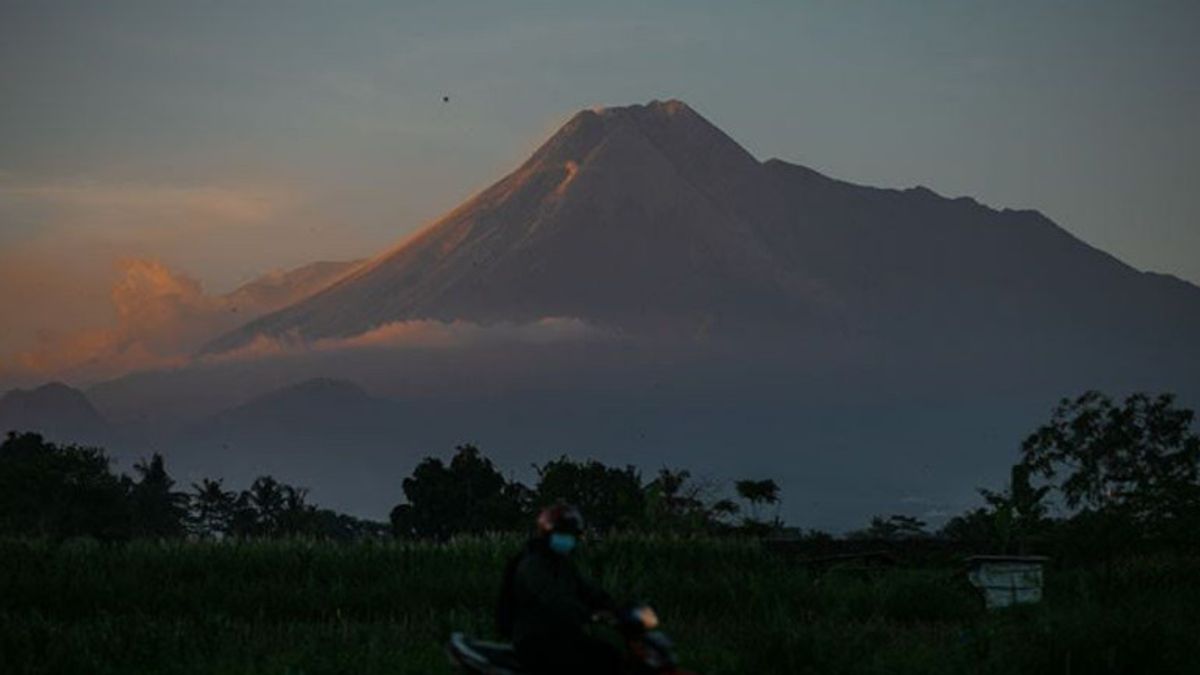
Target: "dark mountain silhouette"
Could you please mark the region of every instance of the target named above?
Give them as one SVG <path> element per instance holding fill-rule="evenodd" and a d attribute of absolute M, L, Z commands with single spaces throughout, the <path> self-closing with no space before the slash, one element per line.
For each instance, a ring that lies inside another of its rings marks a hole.
<path fill-rule="evenodd" d="M 355 418 L 370 419 L 374 413 L 386 410 L 388 406 L 384 400 L 372 396 L 359 386 L 349 381 L 329 378 L 314 378 L 267 393 L 239 406 L 219 413 L 204 422 L 200 427 L 208 433 L 224 434 L 273 433 L 294 433 L 301 429 L 306 433 L 324 429 L 334 431 L 361 429 Z"/>
<path fill-rule="evenodd" d="M 0 397 L 0 435 L 12 431 L 40 433 L 53 442 L 106 445 L 115 438 L 109 423 L 97 412 L 84 393 L 56 381 L 30 390 L 20 389 L 11 390 Z"/>
<path fill-rule="evenodd" d="M 295 484 L 320 490 L 329 487 L 329 476 L 336 476 L 339 485 L 348 481 L 357 486 L 367 486 L 376 498 L 383 500 L 396 474 L 386 471 L 388 449 L 394 449 L 405 428 L 402 409 L 397 403 L 368 394 L 362 387 L 343 379 L 313 378 L 277 389 L 202 419 L 170 437 L 166 454 L 169 463 L 190 481 L 209 476 L 221 476 L 237 484 L 249 483 L 257 475 L 271 475 Z M 369 501 L 370 506 L 383 509 L 383 505 Z M 407 464 L 407 454 L 397 457 Z"/>
<path fill-rule="evenodd" d="M 243 485 L 264 473 L 312 489 L 322 504 L 362 516 L 383 518 L 399 498 L 399 483 L 425 455 L 446 458 L 456 444 L 481 445 L 507 475 L 534 481 L 532 467 L 562 455 L 640 466 L 648 476 L 662 466 L 685 467 L 710 480 L 770 476 L 785 485 L 785 516 L 808 527 L 841 528 L 860 525 L 869 515 L 951 503 L 958 511 L 976 497 L 975 487 L 996 485 L 1012 462 L 1020 438 L 1042 420 L 1062 388 L 1038 392 L 1002 393 L 993 380 L 982 391 L 944 386 L 948 376 L 936 371 L 919 381 L 900 379 L 902 370 L 800 369 L 728 360 L 685 358 L 672 362 L 656 352 L 640 352 L 619 346 L 559 346 L 484 352 L 449 350 L 437 353 L 397 354 L 390 364 L 379 354 L 357 354 L 357 361 L 323 354 L 298 361 L 265 360 L 254 364 L 260 381 L 319 367 L 369 384 L 372 395 L 353 384 L 316 382 L 279 388 L 144 444 L 162 450 L 174 474 L 187 481 L 223 476 L 230 485 Z M 175 389 L 218 387 L 223 378 L 210 373 L 192 382 L 193 370 L 172 374 Z M 220 373 L 233 381 L 247 366 L 230 364 Z M 442 375 L 461 378 L 444 384 Z M 516 362 L 519 375 L 506 369 Z"/>
<path fill-rule="evenodd" d="M 411 319 L 518 321 L 550 316 L 576 317 L 638 333 L 706 334 L 789 340 L 797 338 L 862 341 L 869 350 L 978 352 L 992 350 L 1041 361 L 1153 356 L 1200 338 L 1200 289 L 1169 277 L 1142 273 L 1081 242 L 1037 212 L 989 209 L 968 198 L 946 199 L 927 189 L 888 190 L 852 185 L 776 159 L 761 163 L 681 101 L 579 112 L 518 169 L 415 236 L 312 297 L 261 318 L 209 344 L 209 352 L 234 348 L 260 334 L 311 339 L 355 335 L 389 322 Z"/>

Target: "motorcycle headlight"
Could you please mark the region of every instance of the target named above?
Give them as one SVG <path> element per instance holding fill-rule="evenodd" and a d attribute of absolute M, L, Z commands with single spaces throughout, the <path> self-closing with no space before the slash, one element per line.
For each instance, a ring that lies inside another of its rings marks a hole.
<path fill-rule="evenodd" d="M 654 610 L 650 607 L 644 606 L 633 611 L 634 616 L 644 629 L 648 631 L 656 629 L 659 624 L 659 620 Z"/>

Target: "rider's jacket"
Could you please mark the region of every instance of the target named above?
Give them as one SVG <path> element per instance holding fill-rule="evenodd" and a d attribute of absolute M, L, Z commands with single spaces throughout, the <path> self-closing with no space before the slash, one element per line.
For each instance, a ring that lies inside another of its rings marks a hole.
<path fill-rule="evenodd" d="M 507 614 L 512 640 L 517 644 L 533 641 L 549 641 L 572 638 L 582 633 L 584 626 L 596 611 L 612 609 L 612 600 L 604 591 L 583 577 L 570 558 L 551 551 L 543 540 L 537 539 L 532 541 L 510 566 L 501 598 L 501 615 Z"/>

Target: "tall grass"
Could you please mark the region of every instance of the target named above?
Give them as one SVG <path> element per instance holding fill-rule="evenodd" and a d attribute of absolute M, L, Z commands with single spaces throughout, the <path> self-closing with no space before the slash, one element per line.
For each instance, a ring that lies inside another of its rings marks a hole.
<path fill-rule="evenodd" d="M 141 542 L 110 546 L 88 542 L 0 541 L 0 673 L 449 673 L 441 646 L 452 629 L 489 634 L 494 599 L 504 562 L 521 544 L 513 538 L 473 538 L 444 544 L 387 542 L 340 545 L 302 541 L 206 542 Z M 748 541 L 619 536 L 587 546 L 580 563 L 620 597 L 653 602 L 688 666 L 703 673 L 1190 673 L 1199 661 L 1200 559 L 1178 556 L 1134 557 L 1106 567 L 1049 571 L 1046 602 L 1035 607 L 989 614 L 955 567 L 893 570 L 871 575 L 831 572 L 817 578 Z"/>

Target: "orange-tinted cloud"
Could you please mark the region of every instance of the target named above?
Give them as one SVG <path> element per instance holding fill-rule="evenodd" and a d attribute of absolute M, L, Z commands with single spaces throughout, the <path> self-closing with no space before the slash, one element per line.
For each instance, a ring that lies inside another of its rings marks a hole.
<path fill-rule="evenodd" d="M 199 282 L 154 260 L 130 259 L 120 262 L 118 278 L 108 293 L 114 317 L 111 323 L 58 334 L 44 334 L 36 346 L 0 362 L 0 375 L 65 379 L 69 381 L 96 381 L 139 370 L 181 367 L 196 362 L 193 355 L 211 339 L 262 314 L 298 300 L 338 278 L 337 270 L 290 275 L 271 273 L 226 295 L 207 295 Z M 542 343 L 595 338 L 604 334 L 582 320 L 567 318 L 546 318 L 535 322 L 480 324 L 463 321 L 447 322 L 424 320 L 389 323 L 356 336 L 307 342 L 296 337 L 271 338 L 262 336 L 234 352 L 200 358 L 201 362 L 220 362 L 343 350 L 417 348 L 452 348 L 499 342 Z"/>
<path fill-rule="evenodd" d="M 272 273 L 229 294 L 217 296 L 206 294 L 198 281 L 155 260 L 127 259 L 119 263 L 119 275 L 108 294 L 114 318 L 109 322 L 72 331 L 42 334 L 35 347 L 20 352 L 8 359 L 7 370 L 78 380 L 91 380 L 115 376 L 129 371 L 185 365 L 204 342 L 257 316 L 299 299 L 336 278 L 336 269 L 304 275 L 297 281 L 279 273 Z"/>
<path fill-rule="evenodd" d="M 17 366 L 26 370 L 49 375 L 87 378 L 112 376 L 129 370 L 177 365 L 186 362 L 186 356 L 195 345 L 229 322 L 223 317 L 221 300 L 205 294 L 197 281 L 167 268 L 161 262 L 146 260 L 124 260 L 119 265 L 120 277 L 110 290 L 109 299 L 116 316 L 111 325 L 95 326 L 59 335 L 44 335 L 34 348 L 21 352 L 13 359 Z"/>
<path fill-rule="evenodd" d="M 277 255 L 270 263 L 309 258 L 295 250 L 309 240 L 292 234 L 306 225 L 296 214 L 299 199 L 293 191 L 269 186 L 233 185 L 228 186 L 133 184 L 70 181 L 18 182 L 0 174 L 0 313 L 6 324 L 0 335 L 0 356 L 42 347 L 45 343 L 66 340 L 82 330 L 118 322 L 109 293 L 114 265 L 125 257 L 170 261 L 171 265 L 202 273 L 204 279 L 227 287 L 246 278 L 264 263 L 264 251 Z"/>

